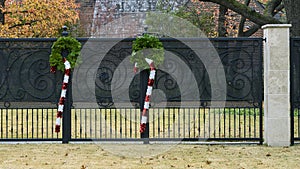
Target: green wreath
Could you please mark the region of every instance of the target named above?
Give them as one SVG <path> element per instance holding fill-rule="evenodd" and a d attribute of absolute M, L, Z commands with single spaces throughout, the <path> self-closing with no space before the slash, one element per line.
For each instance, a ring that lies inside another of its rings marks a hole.
<path fill-rule="evenodd" d="M 69 36 L 65 37 L 62 37 L 58 38 L 56 42 L 54 42 L 51 48 L 52 50 L 50 56 L 49 62 L 51 67 L 55 67 L 57 70 L 64 71 L 65 67 L 62 59 L 62 55 L 63 50 L 67 50 L 68 54 L 66 58 L 70 63 L 72 69 L 81 61 L 79 56 L 80 54 L 81 47 L 81 43 L 74 38 Z"/>
<path fill-rule="evenodd" d="M 137 39 L 133 41 L 132 48 L 132 53 L 130 58 L 130 62 L 134 64 L 135 63 L 137 63 L 137 66 L 140 68 L 144 69 L 148 69 L 149 67 L 148 63 L 145 60 L 145 58 L 149 58 L 149 59 L 153 60 L 154 63 L 156 67 L 163 63 L 164 59 L 164 50 L 162 42 L 159 41 L 159 38 L 156 37 L 148 34 L 144 34 L 143 36 L 135 38 Z"/>

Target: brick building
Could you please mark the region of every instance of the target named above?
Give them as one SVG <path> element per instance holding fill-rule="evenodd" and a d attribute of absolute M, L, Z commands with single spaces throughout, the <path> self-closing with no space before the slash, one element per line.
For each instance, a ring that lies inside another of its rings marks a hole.
<path fill-rule="evenodd" d="M 118 37 L 122 38 L 129 37 L 134 37 L 139 34 L 143 33 L 145 29 L 145 19 L 146 11 L 155 11 L 158 6 L 164 6 L 165 1 L 161 1 L 160 5 L 158 0 L 145 0 L 141 1 L 131 0 L 77 0 L 77 2 L 81 4 L 80 24 L 87 37 L 88 36 L 95 37 Z M 169 1 L 172 5 L 171 10 L 176 9 L 183 4 L 187 3 L 189 0 L 171 0 Z"/>
<path fill-rule="evenodd" d="M 154 0 L 137 1 L 141 3 L 141 4 L 131 4 L 128 2 L 138 2 L 134 0 L 77 0 L 77 2 L 81 4 L 80 12 L 80 22 L 81 28 L 87 37 L 118 37 L 122 38 L 129 37 L 133 37 L 144 32 L 145 22 L 144 24 L 145 16 L 145 11 L 148 9 L 155 10 L 157 4 L 155 4 Z M 238 32 L 241 16 L 234 12 L 229 10 L 226 16 L 226 21 L 227 37 L 236 37 Z M 201 2 L 205 5 L 205 10 L 213 12 L 215 19 L 216 24 L 218 21 L 218 11 L 219 7 L 217 4 L 206 2 Z M 264 9 L 263 4 L 257 0 L 253 0 L 249 5 L 252 9 L 262 13 Z M 253 25 L 253 23 L 247 20 L 244 28 L 245 30 L 250 29 Z M 251 36 L 262 37 L 262 31 L 260 30 Z M 176 8 L 177 7 L 188 2 L 186 1 L 182 1 L 182 4 L 177 4 Z M 132 5 L 132 8 L 127 7 L 130 5 Z M 147 8 L 143 10 L 142 6 L 145 8 Z M 152 3 L 148 3 L 151 1 Z"/>

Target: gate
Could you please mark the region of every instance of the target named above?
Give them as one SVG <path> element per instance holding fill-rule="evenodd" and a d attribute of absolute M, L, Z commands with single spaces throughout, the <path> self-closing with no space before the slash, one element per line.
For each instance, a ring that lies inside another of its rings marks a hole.
<path fill-rule="evenodd" d="M 83 57 L 96 57 L 101 53 L 104 57 L 98 66 L 95 77 L 95 81 L 83 81 L 85 86 L 95 85 L 93 98 L 81 98 L 85 93 L 76 93 L 73 98 L 69 117 L 63 117 L 70 121 L 70 130 L 62 129 L 69 134 L 54 133 L 57 103 L 60 93 L 62 77 L 62 73 L 53 74 L 49 73 L 49 58 L 52 43 L 57 39 L 0 39 L 0 126 L 1 130 L 0 141 L 89 141 L 93 140 L 104 141 L 140 141 L 139 129 L 140 115 L 139 103 L 141 99 L 140 84 L 140 74 L 134 75 L 128 87 L 129 98 L 123 99 L 120 91 L 115 99 L 112 93 L 112 82 L 118 67 L 131 52 L 132 39 L 115 40 L 117 43 L 107 50 L 107 44 L 112 42 L 108 39 L 94 39 L 93 41 L 99 44 L 99 50 L 87 50 Z M 212 98 L 212 89 L 206 66 L 196 55 L 194 51 L 177 39 L 167 38 L 162 38 L 165 50 L 172 53 L 189 67 L 196 81 L 199 97 L 186 100 L 183 107 L 181 98 L 185 95 L 191 95 L 192 91 L 182 91 L 178 82 L 170 73 L 163 70 L 158 70 L 154 89 L 158 89 L 157 97 L 158 101 L 152 103 L 149 114 L 149 141 L 155 141 L 242 141 L 262 143 L 263 120 L 262 105 L 263 92 L 262 71 L 262 38 L 218 38 L 210 39 L 214 49 L 219 55 L 226 78 L 225 84 L 227 91 L 225 101 Z M 214 103 L 226 101 L 224 106 L 218 108 Z M 191 43 L 197 43 L 201 44 L 201 39 L 190 39 Z M 82 44 L 90 43 L 89 39 L 79 39 Z M 166 61 L 165 66 L 172 66 L 177 64 Z M 80 87 L 73 84 L 73 91 Z M 117 99 L 122 100 L 116 105 Z M 79 66 L 79 70 L 85 69 Z M 91 104 L 92 100 L 97 104 Z M 196 106 L 193 102 L 199 102 Z"/>
<path fill-rule="evenodd" d="M 300 139 L 300 116 L 299 112 L 300 108 L 300 38 L 291 38 L 291 62 L 290 60 L 291 68 L 291 98 L 291 144 L 293 145 L 295 141 L 299 141 Z"/>

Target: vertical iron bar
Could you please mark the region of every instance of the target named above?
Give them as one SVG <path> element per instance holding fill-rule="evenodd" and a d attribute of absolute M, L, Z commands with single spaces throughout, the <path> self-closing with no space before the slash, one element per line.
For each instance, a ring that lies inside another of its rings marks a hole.
<path fill-rule="evenodd" d="M 252 111 L 251 113 L 252 108 L 248 108 L 249 110 L 248 109 L 249 115 L 248 114 L 249 122 L 249 135 L 250 139 L 252 135 L 251 132 L 252 132 L 251 127 L 252 122 L 251 124 L 251 119 Z"/>
<path fill-rule="evenodd" d="M 104 114 L 105 112 L 104 116 L 104 120 L 105 120 L 104 124 L 104 128 L 105 132 L 104 130 L 105 138 L 107 138 L 107 133 L 108 135 L 107 130 L 107 121 L 108 123 L 107 113 L 108 109 L 105 109 Z"/>
<path fill-rule="evenodd" d="M 299 139 L 300 135 L 300 115 L 299 108 L 300 110 L 299 106 L 297 110 L 298 110 L 297 119 L 298 117 L 297 121 L 298 119 L 298 124 L 297 128 L 298 128 L 297 136 Z M 294 136 L 295 136 L 295 132 L 293 131 Z M 294 114 L 295 114 L 295 113 L 294 112 Z"/>
<path fill-rule="evenodd" d="M 244 122 L 244 138 L 246 138 L 246 111 L 244 107 L 244 115 L 243 116 L 244 120 L 243 118 Z"/>
<path fill-rule="evenodd" d="M 112 121 L 112 109 L 109 109 L 110 121 L 109 119 L 110 125 L 109 123 L 110 129 L 110 138 L 112 138 L 112 128 L 113 128 L 112 124 L 113 126 Z"/>
<path fill-rule="evenodd" d="M 176 109 L 177 108 L 173 108 L 173 124 L 172 122 L 173 126 L 173 138 L 177 137 L 175 136 L 176 134 L 176 128 L 175 126 L 176 122 L 175 124 L 176 118 L 176 113 L 175 115 L 176 110 L 178 110 L 178 108 Z"/>
<path fill-rule="evenodd" d="M 34 138 L 34 109 L 31 109 L 31 118 L 32 122 L 31 127 L 32 134 L 32 138 Z"/>
<path fill-rule="evenodd" d="M 183 125 L 182 123 L 183 127 L 183 137 L 181 138 L 185 138 L 185 119 L 186 113 L 186 109 L 183 109 Z"/>
<path fill-rule="evenodd" d="M 203 133 L 205 139 L 206 137 L 206 108 L 204 105 L 203 118 L 204 132 Z"/>
<path fill-rule="evenodd" d="M 201 106 L 199 109 L 198 107 L 198 136 L 200 139 L 201 135 L 201 108 L 202 110 Z"/>
<path fill-rule="evenodd" d="M 95 115 L 94 121 L 95 119 L 94 124 L 94 129 L 95 127 L 94 131 L 95 129 L 94 134 L 95 134 L 94 138 L 97 138 L 97 109 L 94 109 Z"/>
<path fill-rule="evenodd" d="M 120 114 L 119 112 L 120 115 L 119 116 L 120 120 L 119 118 L 120 122 L 120 138 L 122 138 L 123 131 L 122 130 L 122 114 L 121 113 L 122 109 L 120 109 Z M 126 117 L 126 113 L 125 111 L 125 115 Z M 125 130 L 126 130 L 126 129 L 125 128 Z"/>
<path fill-rule="evenodd" d="M 125 127 L 124 125 L 125 129 L 125 138 L 129 137 L 128 136 L 128 132 L 127 129 L 128 131 L 127 124 L 129 121 L 128 120 L 128 116 L 127 118 L 128 114 L 127 112 L 128 110 L 129 109 L 125 108 L 125 112 L 124 123 Z"/>
<path fill-rule="evenodd" d="M 52 112 L 52 109 L 47 109 L 46 114 L 46 138 L 49 138 L 49 123 L 48 125 L 49 121 L 49 111 L 51 110 Z"/>
<path fill-rule="evenodd" d="M 229 109 L 227 108 L 222 109 L 225 111 L 223 111 L 223 115 L 224 119 L 223 117 L 224 121 L 223 124 L 224 124 L 223 128 L 224 126 L 223 132 L 224 130 L 223 135 L 225 136 L 223 136 L 225 139 L 226 135 L 226 109 Z"/>
<path fill-rule="evenodd" d="M 114 109 L 114 115 L 115 123 L 114 121 L 115 125 L 115 138 L 117 138 L 118 129 L 117 126 L 118 121 L 117 116 L 116 109 Z"/>
<path fill-rule="evenodd" d="M 208 115 L 208 137 L 210 137 L 210 112 L 209 108 L 207 108 L 208 110 L 207 109 Z"/>
<path fill-rule="evenodd" d="M 87 138 L 87 132 L 88 134 L 87 125 L 87 117 L 88 119 L 87 114 L 88 110 L 86 109 L 85 109 L 84 114 L 84 138 Z"/>
<path fill-rule="evenodd" d="M 241 132 L 241 108 L 238 108 L 238 112 L 239 112 L 238 116 L 239 120 L 238 127 L 239 125 L 239 137 L 241 138 L 242 137 Z"/>
<path fill-rule="evenodd" d="M 260 103 L 260 108 L 259 121 L 259 125 L 260 125 L 259 127 L 260 129 L 259 128 L 260 132 L 259 130 L 260 136 L 260 144 L 263 144 L 263 114 L 262 103 Z"/>
<path fill-rule="evenodd" d="M 236 138 L 236 108 L 234 108 L 234 138 Z"/>
<path fill-rule="evenodd" d="M 74 115 L 74 127 L 75 127 L 74 131 L 75 135 L 74 136 L 76 140 L 77 138 L 77 133 L 78 135 L 77 131 L 78 133 L 77 129 L 78 125 L 77 127 L 78 119 L 77 115 L 78 111 L 78 110 L 77 110 Z M 79 110 L 79 111 L 80 111 L 81 110 Z"/>
<path fill-rule="evenodd" d="M 168 138 L 170 138 L 170 108 L 166 109 L 168 110 Z"/>
<path fill-rule="evenodd" d="M 82 137 L 82 129 L 83 131 L 82 123 L 83 125 L 82 120 L 82 113 L 83 109 L 80 109 L 80 121 L 79 119 L 80 123 L 80 132 L 79 135 L 81 139 Z"/>
<path fill-rule="evenodd" d="M 39 127 L 38 129 L 39 125 L 39 109 L 36 109 L 36 113 L 37 111 L 36 116 L 36 138 L 39 138 Z"/>
<path fill-rule="evenodd" d="M 55 123 L 54 118 L 56 117 L 52 116 L 51 117 L 51 122 L 50 120 L 51 124 L 50 122 L 51 126 L 51 138 L 54 138 L 54 129 Z M 53 110 L 52 108 L 52 112 L 53 114 Z M 27 111 L 28 111 L 28 110 L 27 109 Z"/>
<path fill-rule="evenodd" d="M 192 109 L 188 108 L 188 138 L 190 138 L 190 133 L 191 135 L 190 128 L 190 122 L 191 124 L 190 117 L 191 110 Z"/>
<path fill-rule="evenodd" d="M 11 137 L 13 137 L 13 119 L 14 115 L 13 117 L 14 110 L 12 111 L 11 112 L 11 118 L 10 116 L 11 122 L 11 127 L 10 125 L 11 130 L 10 135 L 11 133 Z"/>
<path fill-rule="evenodd" d="M 3 109 L 0 109 L 1 115 L 1 138 L 3 138 Z"/>
<path fill-rule="evenodd" d="M 8 112 L 9 112 L 7 108 L 6 110 L 6 117 L 5 115 L 6 119 L 6 138 L 8 138 L 8 123 L 9 125 L 8 116 Z"/>
<path fill-rule="evenodd" d="M 103 122 L 102 117 L 102 111 L 100 108 L 99 112 L 100 120 L 100 126 L 99 124 L 100 130 L 99 129 L 100 134 L 100 138 L 102 138 L 102 133 L 103 135 L 102 131 L 103 133 L 102 126 Z"/>
<path fill-rule="evenodd" d="M 22 113 L 21 118 L 22 119 L 21 124 L 21 133 L 22 137 L 21 137 L 23 140 L 24 136 L 24 125 L 23 127 L 24 123 L 24 109 L 22 109 Z M 1 128 L 2 128 L 2 127 L 1 126 Z"/>
<path fill-rule="evenodd" d="M 130 116 L 128 117 L 130 117 L 128 121 L 129 123 L 129 129 L 130 127 L 129 133 L 129 137 L 132 138 L 132 121 L 133 123 L 132 116 L 132 109 L 129 109 L 130 115 L 129 113 Z"/>
<path fill-rule="evenodd" d="M 163 112 L 163 109 L 162 109 L 158 111 L 158 126 L 157 127 L 158 137 L 159 139 L 161 134 L 160 131 L 160 111 L 162 110 Z"/>
<path fill-rule="evenodd" d="M 90 132 L 89 137 L 92 138 L 93 132 L 92 126 L 93 128 L 92 123 L 92 118 L 93 120 L 92 116 L 93 112 L 94 109 L 90 108 L 89 115 L 90 119 L 89 120 L 90 123 L 89 128 L 89 134 Z"/>
<path fill-rule="evenodd" d="M 231 136 L 231 121 L 232 111 L 231 113 L 232 109 L 231 107 L 227 109 L 229 110 L 229 114 L 229 116 L 228 114 L 229 118 L 228 122 L 229 120 L 228 129 L 229 133 L 228 134 L 229 139 Z"/>
<path fill-rule="evenodd" d="M 219 128 L 219 139 L 221 136 L 221 125 L 222 121 L 221 123 L 221 117 L 222 113 L 220 108 L 218 108 L 219 116 L 218 115 L 219 122 L 219 126 L 218 124 Z"/>
<path fill-rule="evenodd" d="M 16 138 L 18 138 L 18 121 L 19 123 L 18 118 L 19 109 L 16 109 L 16 122 L 15 126 L 16 124 L 16 129 L 15 134 L 16 132 Z"/>
<path fill-rule="evenodd" d="M 178 115 L 178 138 L 181 138 L 180 127 L 181 129 L 180 118 L 181 120 L 180 115 L 181 108 L 178 108 L 177 117 Z"/>
<path fill-rule="evenodd" d="M 139 113 L 140 115 L 140 110 L 139 109 L 135 109 L 135 114 L 134 112 L 135 116 L 135 126 L 134 124 L 135 128 L 135 131 L 134 129 L 135 133 L 135 138 L 139 137 L 137 135 L 138 132 L 137 127 L 137 126 L 139 123 L 139 121 L 137 115 Z M 137 112 L 137 111 L 138 111 L 138 112 Z"/>
<path fill-rule="evenodd" d="M 44 118 L 43 120 L 44 114 L 44 109 L 42 109 L 42 117 L 41 118 L 42 124 L 41 131 L 42 129 L 41 135 L 42 133 L 42 138 L 44 138 Z"/>
<path fill-rule="evenodd" d="M 213 108 L 214 117 L 212 118 L 214 118 L 213 122 L 214 120 L 213 124 L 214 128 L 213 133 L 213 137 L 216 138 L 216 115 L 215 108 Z"/>
<path fill-rule="evenodd" d="M 213 126 L 214 126 L 213 137 L 216 138 L 216 109 L 213 109 L 214 115 L 213 119 L 214 117 L 214 121 Z"/>
<path fill-rule="evenodd" d="M 153 111 L 152 116 L 153 117 L 152 120 L 152 124 L 153 128 L 152 126 L 152 133 L 153 131 L 152 137 L 155 138 L 155 125 L 156 127 L 155 122 L 155 113 L 154 112 L 156 111 Z M 159 111 L 159 108 L 157 108 L 157 111 Z"/>
<path fill-rule="evenodd" d="M 256 129 L 257 131 L 256 125 L 257 121 L 256 123 L 256 118 L 257 108 L 254 108 L 254 118 L 253 116 L 254 120 L 254 130 L 253 128 L 254 132 L 254 136 L 256 139 L 257 136 L 256 131 L 257 133 Z"/>
<path fill-rule="evenodd" d="M 163 120 L 162 118 L 163 122 L 162 126 L 163 132 L 163 138 L 165 138 L 165 126 L 166 128 L 165 123 L 165 109 L 163 112 Z"/>
<path fill-rule="evenodd" d="M 299 139 L 300 135 L 300 114 L 299 110 L 300 108 L 296 109 L 298 110 L 297 119 L 298 117 L 297 121 L 298 119 L 298 125 L 297 128 L 298 126 L 298 131 L 297 136 Z M 294 130 L 293 133 L 294 135 Z"/>

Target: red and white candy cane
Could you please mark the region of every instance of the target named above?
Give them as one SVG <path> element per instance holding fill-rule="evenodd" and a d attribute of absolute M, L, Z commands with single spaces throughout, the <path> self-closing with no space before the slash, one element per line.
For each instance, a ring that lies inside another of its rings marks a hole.
<path fill-rule="evenodd" d="M 66 94 L 69 81 L 70 73 L 71 66 L 69 61 L 67 59 L 63 58 L 63 61 L 65 66 L 64 77 L 62 87 L 61 94 L 58 105 L 57 116 L 56 121 L 55 132 L 60 132 L 61 120 L 63 112 L 65 99 L 66 98 Z"/>
<path fill-rule="evenodd" d="M 148 84 L 145 98 L 144 103 L 144 107 L 142 111 L 142 114 L 140 128 L 140 132 L 143 133 L 146 129 L 146 124 L 148 119 L 148 115 L 147 113 L 149 109 L 150 102 L 150 98 L 152 93 L 153 86 L 156 70 L 153 60 L 146 58 L 145 59 L 148 64 L 149 64 L 150 68 L 150 72 L 148 80 Z"/>

